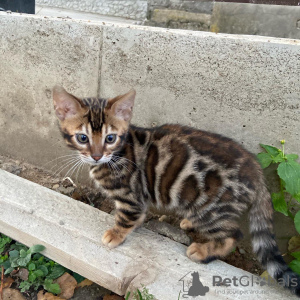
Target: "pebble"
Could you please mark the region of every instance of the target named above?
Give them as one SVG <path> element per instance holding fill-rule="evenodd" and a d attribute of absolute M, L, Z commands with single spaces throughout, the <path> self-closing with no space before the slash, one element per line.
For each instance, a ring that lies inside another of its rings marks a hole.
<path fill-rule="evenodd" d="M 239 253 L 243 255 L 247 253 L 246 252 L 244 249 L 240 248 L 239 249 Z"/>
<path fill-rule="evenodd" d="M 60 185 L 58 184 L 54 184 L 52 187 L 52 189 L 58 189 Z"/>

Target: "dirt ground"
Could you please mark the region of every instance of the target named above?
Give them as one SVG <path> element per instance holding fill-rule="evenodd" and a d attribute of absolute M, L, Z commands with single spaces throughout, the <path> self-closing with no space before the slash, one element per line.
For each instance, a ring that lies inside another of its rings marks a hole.
<path fill-rule="evenodd" d="M 73 198 L 74 199 L 83 202 L 107 213 L 113 213 L 114 209 L 114 204 L 106 200 L 101 194 L 89 187 L 77 185 L 69 178 L 64 178 L 59 175 L 54 175 L 46 171 L 27 163 L 0 156 L 0 168 L 26 179 L 34 182 L 51 189 Z M 145 227 L 168 237 L 176 241 L 188 245 L 189 239 L 183 231 L 179 227 L 180 220 L 172 216 L 163 216 L 153 213 L 149 213 L 145 223 Z M 243 240 L 235 250 L 223 260 L 227 263 L 257 275 L 261 275 L 264 270 L 261 267 L 252 251 L 249 241 Z M 80 289 L 80 293 L 84 293 L 86 294 L 79 297 L 75 294 L 72 299 L 93 299 L 101 300 L 103 296 L 103 288 L 98 286 L 93 285 L 84 289 Z M 97 297 L 97 287 L 100 289 Z"/>

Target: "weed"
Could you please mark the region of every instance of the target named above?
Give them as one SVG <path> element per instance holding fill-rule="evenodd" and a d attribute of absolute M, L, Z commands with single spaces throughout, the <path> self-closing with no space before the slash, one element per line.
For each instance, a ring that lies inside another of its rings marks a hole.
<path fill-rule="evenodd" d="M 280 191 L 276 193 L 271 194 L 273 205 L 275 210 L 293 219 L 297 232 L 300 233 L 300 212 L 298 202 L 300 202 L 300 165 L 297 161 L 299 156 L 296 154 L 285 154 L 285 140 L 281 140 L 282 149 L 267 145 L 261 144 L 260 145 L 266 152 L 259 153 L 257 156 L 260 163 L 263 168 L 267 168 L 272 164 L 276 164 L 277 168 L 276 168 L 280 181 Z M 300 252 L 295 252 L 290 254 L 295 258 L 289 265 L 294 271 L 300 274 Z M 296 211 L 295 214 L 291 211 Z"/>
<path fill-rule="evenodd" d="M 28 272 L 28 276 L 26 276 L 26 280 L 22 281 L 19 286 L 22 292 L 28 291 L 32 287 L 36 290 L 41 286 L 43 286 L 45 290 L 55 294 L 60 294 L 60 288 L 58 284 L 53 282 L 53 280 L 63 275 L 66 270 L 64 267 L 49 259 L 40 254 L 45 248 L 43 245 L 35 245 L 29 248 L 24 245 L 17 242 L 13 243 L 11 239 L 1 234 L 0 239 L 0 245 L 2 250 L 0 254 L 0 266 L 3 266 L 5 271 L 5 275 L 9 274 L 14 271 L 15 272 L 21 269 L 26 269 Z M 4 249 L 9 245 L 9 249 L 3 254 Z"/>
<path fill-rule="evenodd" d="M 137 291 L 133 292 L 133 296 L 132 300 L 153 300 L 155 299 L 153 295 L 151 294 L 149 294 L 149 290 L 143 285 L 142 286 L 142 290 L 137 289 Z M 126 296 L 125 300 L 129 300 L 130 294 L 132 293 L 128 292 Z"/>

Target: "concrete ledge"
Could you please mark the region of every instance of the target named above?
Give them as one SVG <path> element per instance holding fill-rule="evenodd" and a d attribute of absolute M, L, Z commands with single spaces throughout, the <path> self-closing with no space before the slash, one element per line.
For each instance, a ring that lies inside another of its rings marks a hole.
<path fill-rule="evenodd" d="M 220 261 L 204 265 L 194 263 L 185 256 L 186 247 L 143 228 L 132 233 L 124 244 L 113 250 L 109 250 L 102 245 L 100 240 L 102 235 L 114 222 L 112 216 L 91 207 L 4 171 L 0 169 L 0 231 L 5 234 L 29 246 L 38 243 L 46 246 L 45 255 L 72 270 L 77 272 L 102 286 L 122 295 L 128 290 L 140 288 L 141 284 L 145 284 L 156 298 L 162 300 L 176 300 L 182 287 L 180 279 L 190 272 L 195 271 L 199 272 L 201 282 L 210 289 L 204 299 L 253 299 L 253 295 L 246 295 L 247 288 L 241 286 L 234 287 L 234 294 L 227 294 L 230 288 L 212 286 L 212 278 L 217 275 L 226 278 L 246 276 L 251 276 L 251 274 Z M 265 287 L 252 287 L 257 299 L 295 299 L 290 293 L 278 287 Z M 218 291 L 224 291 L 224 295 Z"/>

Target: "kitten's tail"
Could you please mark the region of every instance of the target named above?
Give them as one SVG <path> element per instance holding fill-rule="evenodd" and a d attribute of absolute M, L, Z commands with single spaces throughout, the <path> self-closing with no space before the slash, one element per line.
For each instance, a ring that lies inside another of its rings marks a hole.
<path fill-rule="evenodd" d="M 253 251 L 257 256 L 259 261 L 272 277 L 281 285 L 291 290 L 295 294 L 300 298 L 300 277 L 289 268 L 285 262 L 278 248 L 273 232 L 273 222 L 272 218 L 273 214 L 273 209 L 270 194 L 264 183 L 257 192 L 257 197 L 250 210 L 250 231 L 252 238 Z"/>

